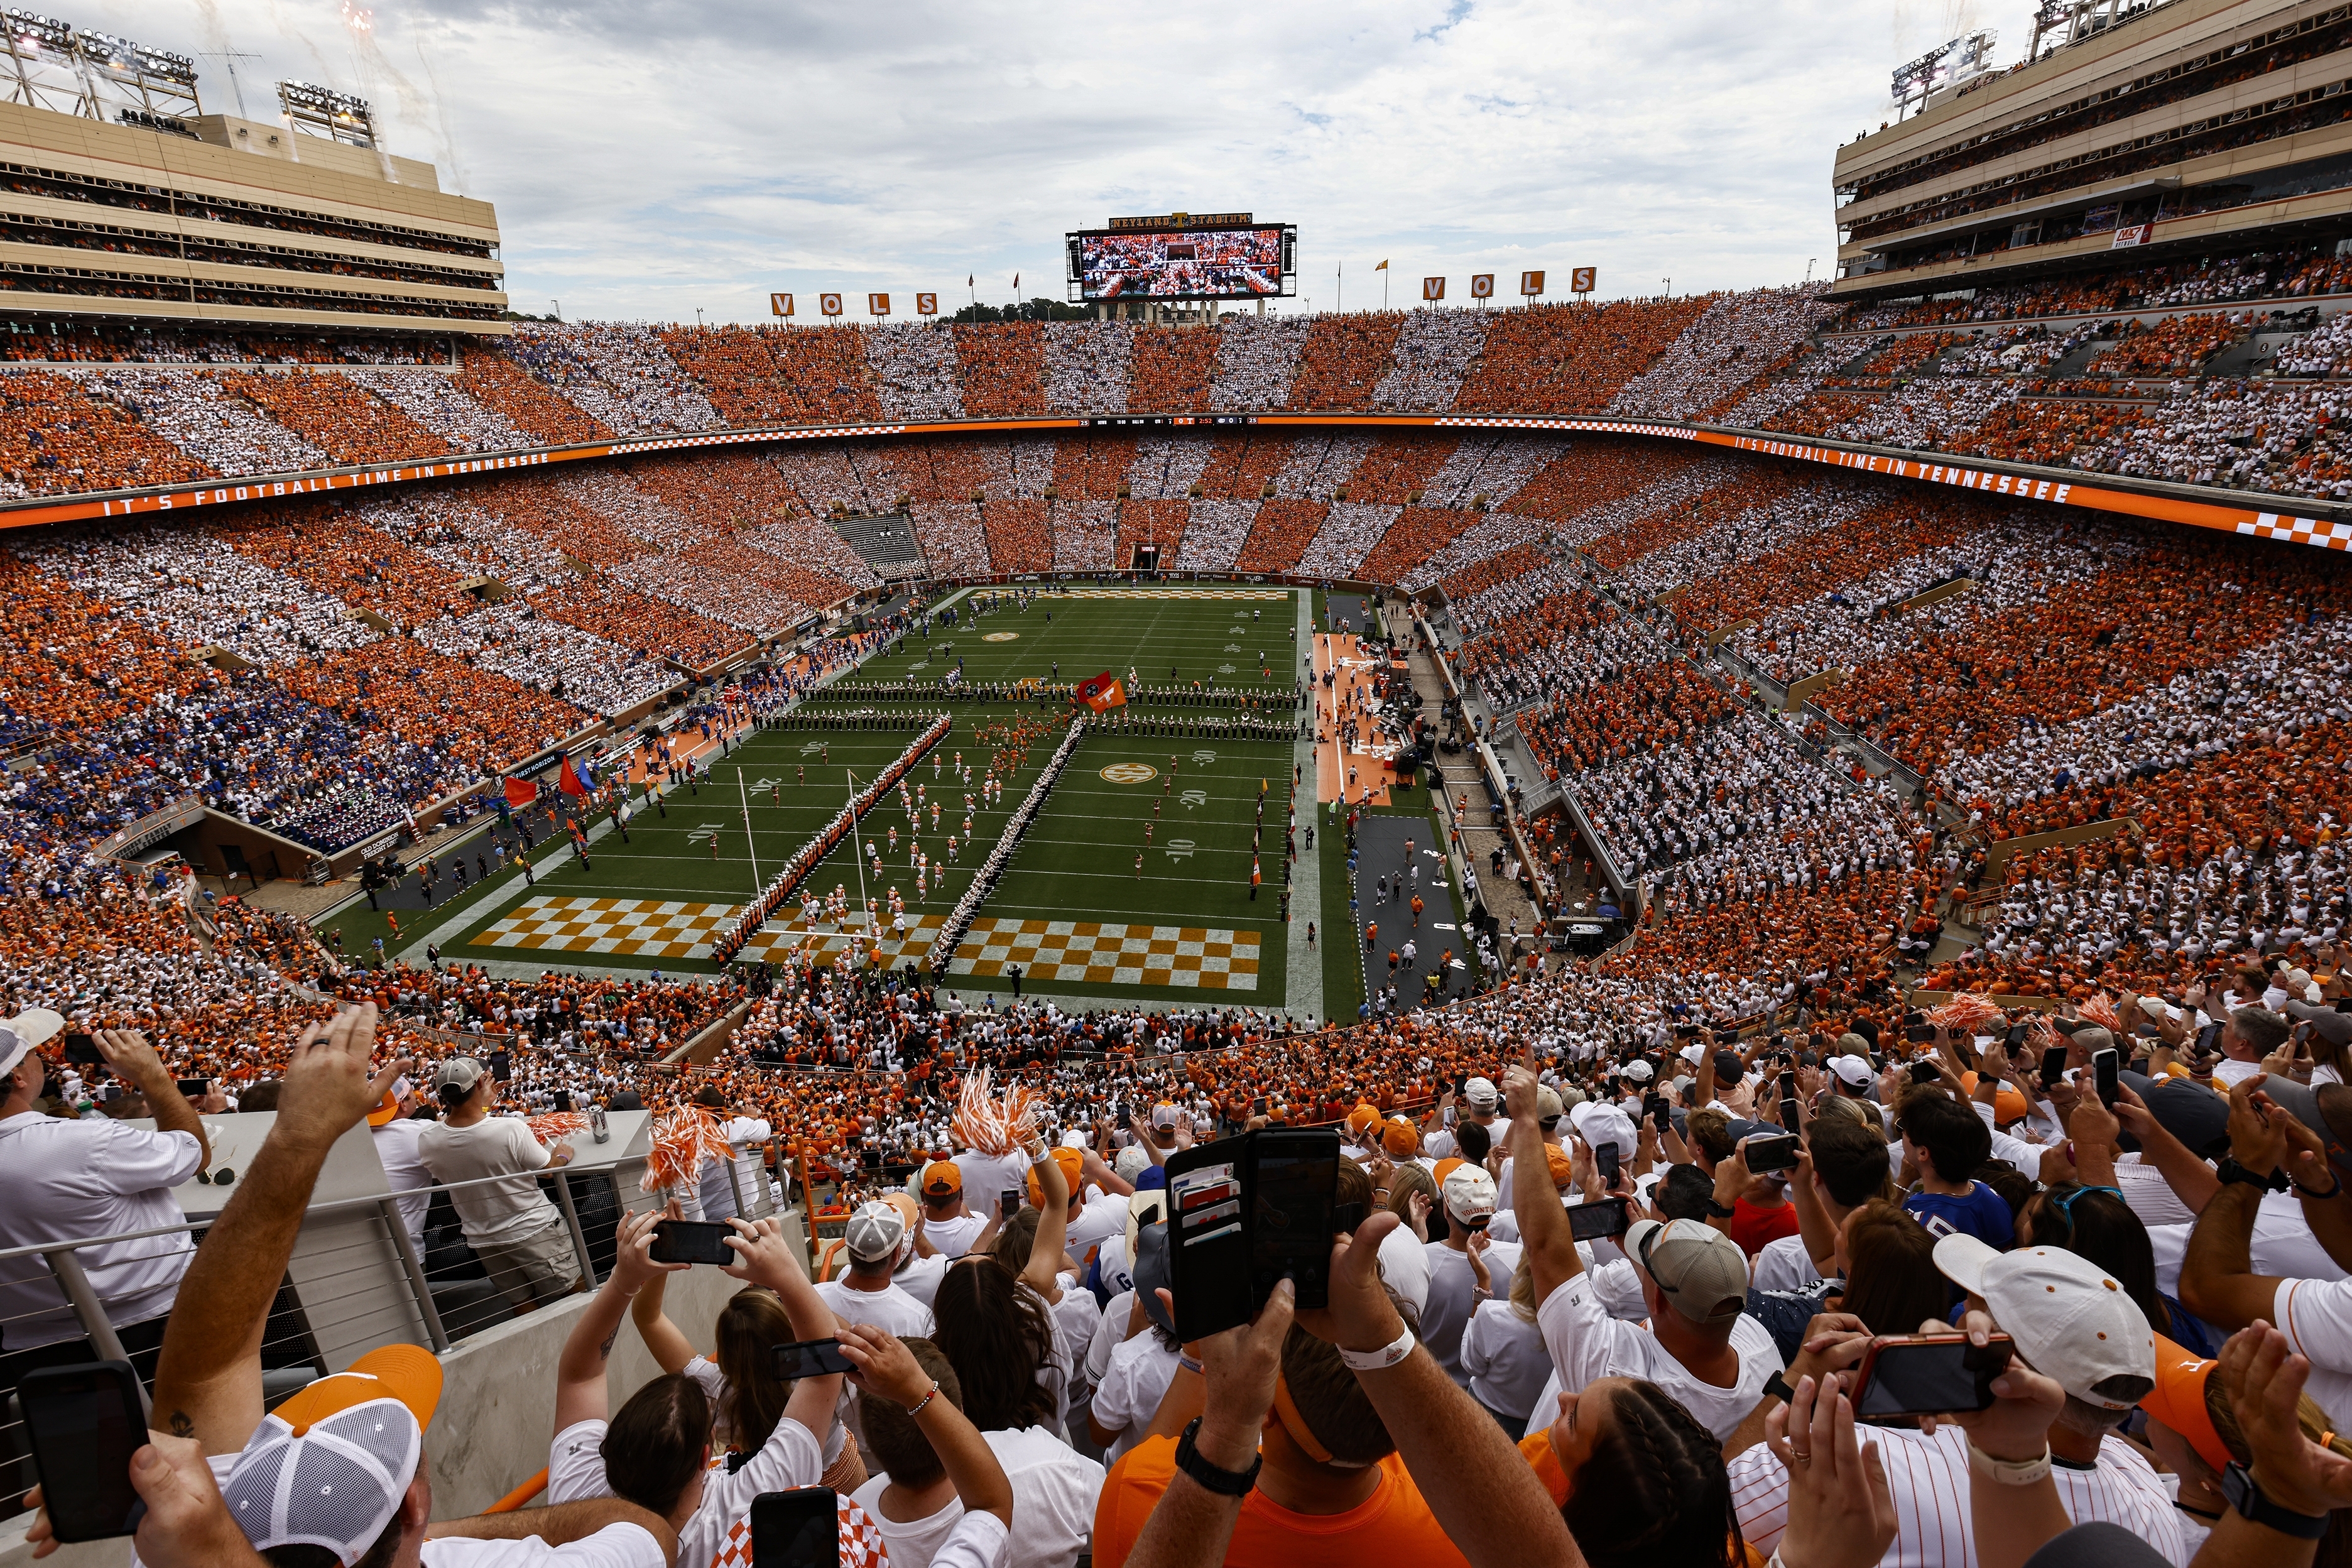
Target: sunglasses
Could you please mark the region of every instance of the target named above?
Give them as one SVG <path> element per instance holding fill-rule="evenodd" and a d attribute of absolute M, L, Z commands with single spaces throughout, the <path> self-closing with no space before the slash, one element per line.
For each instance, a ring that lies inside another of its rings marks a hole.
<path fill-rule="evenodd" d="M 225 1186 L 234 1184 L 236 1173 L 233 1168 L 224 1165 L 215 1172 L 199 1170 L 194 1180 L 203 1184 L 215 1184 Z"/>

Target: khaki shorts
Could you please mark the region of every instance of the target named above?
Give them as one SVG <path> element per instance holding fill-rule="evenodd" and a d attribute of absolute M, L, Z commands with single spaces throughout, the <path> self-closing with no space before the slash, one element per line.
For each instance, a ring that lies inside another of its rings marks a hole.
<path fill-rule="evenodd" d="M 539 1232 L 509 1243 L 476 1245 L 475 1250 L 495 1286 L 518 1310 L 557 1299 L 572 1292 L 583 1280 L 567 1228 L 561 1221 Z"/>

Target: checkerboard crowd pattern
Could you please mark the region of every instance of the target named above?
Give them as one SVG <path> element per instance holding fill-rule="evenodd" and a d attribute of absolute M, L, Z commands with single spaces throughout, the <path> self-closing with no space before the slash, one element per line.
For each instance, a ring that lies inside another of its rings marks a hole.
<path fill-rule="evenodd" d="M 1253 991 L 1258 986 L 1261 938 L 1256 931 L 997 918 L 975 921 L 950 965 L 950 973 L 997 978 L 1016 963 L 1027 980 Z"/>
<path fill-rule="evenodd" d="M 470 940 L 471 945 L 668 959 L 709 958 L 714 935 L 735 916 L 738 905 L 539 894 L 529 899 Z"/>

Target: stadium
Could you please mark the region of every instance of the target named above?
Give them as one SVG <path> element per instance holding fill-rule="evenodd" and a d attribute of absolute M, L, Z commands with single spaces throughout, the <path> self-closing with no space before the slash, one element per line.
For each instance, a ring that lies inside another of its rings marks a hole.
<path fill-rule="evenodd" d="M 2142 1563 L 2311 1562 L 2299 1519 L 2341 1534 L 2352 1405 L 2352 1244 L 2326 1204 L 2352 1168 L 2345 831 L 2352 788 L 2352 8 L 2273 0 L 2050 0 L 2013 66 L 1972 33 L 1898 70 L 1887 123 L 1834 150 L 1832 276 L 1727 292 L 1521 303 L 1294 311 L 1298 228 L 1241 213 L 1121 218 L 1065 235 L 1070 319 L 774 325 L 518 318 L 494 208 L 384 147 L 362 98 L 285 80 L 276 119 L 202 110 L 194 58 L 12 10 L 0 202 L 0 730 L 5 1002 L 0 1064 L 0 1568 L 33 1560 L 90 1420 L 35 1373 L 110 1363 L 168 1456 L 195 1410 L 192 1503 L 137 1528 L 139 1562 L 459 1563 L 427 1522 L 689 1568 L 755 1561 L 753 1500 L 823 1485 L 844 1562 L 1213 1563 L 1301 1549 L 1281 1521 L 1387 1501 L 1340 1539 L 1437 1563 L 1818 1563 L 2126 1561 L 2093 1522 L 2128 1529 Z M 1219 1140 L 1312 1131 L 1342 1151 L 1323 1224 L 1349 1255 L 1281 1350 L 1283 1394 L 1221 1413 L 1243 1334 L 1176 1337 L 1187 1174 Z M 2019 1455 L 1882 1423 L 1896 1493 L 1858 1471 L 1823 1333 L 1911 1335 L 1918 1304 L 1990 1311 L 2049 1409 Z M 327 1429 L 351 1372 L 429 1381 L 383 1507 L 333 1535 L 230 1516 L 263 1435 Z M 649 1504 L 572 1421 L 614 1423 L 665 1389 L 735 1461 Z M 2066 1367 L 2096 1360 L 2011 1281 L 2044 1253 L 2053 1294 L 2098 1279 L 2165 1363 L 2095 1393 Z M 742 1279 L 767 1289 L 757 1344 L 840 1340 L 858 1386 L 752 1370 L 727 1329 Z M 773 1237 L 659 1286 L 661 1215 Z M 1182 1527 L 1256 1452 L 1272 1481 L 1232 1516 Z M 2052 1527 L 2021 1548 L 1993 1523 L 2013 1485 Z M 131 1530 L 108 1526 L 57 1560 L 121 1563 Z M 1568 1214 L 1628 1201 L 1617 1229 L 1571 1234 Z M 1718 1313 L 1670 1314 L 1728 1268 Z M 2254 1419 L 2263 1386 L 2318 1415 Z"/>

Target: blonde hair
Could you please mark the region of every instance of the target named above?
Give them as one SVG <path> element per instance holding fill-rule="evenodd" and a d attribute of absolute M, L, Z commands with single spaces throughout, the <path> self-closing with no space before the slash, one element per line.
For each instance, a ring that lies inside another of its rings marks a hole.
<path fill-rule="evenodd" d="M 1538 1304 L 1530 1256 L 1524 1252 L 1514 1272 L 1508 1292 L 1508 1301 L 1515 1315 L 1526 1323 L 1536 1323 L 1538 1317 Z"/>

